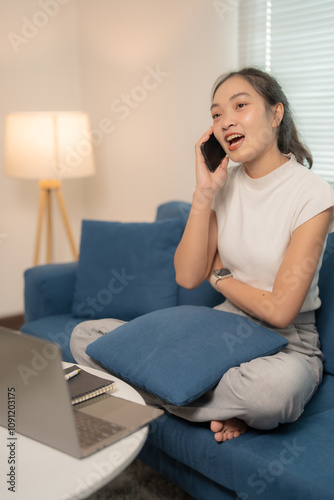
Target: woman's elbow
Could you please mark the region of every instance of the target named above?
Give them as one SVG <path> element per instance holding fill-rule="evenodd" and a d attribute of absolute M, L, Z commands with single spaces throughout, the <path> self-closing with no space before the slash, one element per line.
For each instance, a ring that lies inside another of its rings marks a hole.
<path fill-rule="evenodd" d="M 270 324 L 276 328 L 280 329 L 284 329 L 288 327 L 291 323 L 291 321 L 287 321 L 286 319 L 282 318 L 277 318 L 277 319 L 272 321 Z"/>
<path fill-rule="evenodd" d="M 196 277 L 190 274 L 180 273 L 176 272 L 176 281 L 178 285 L 186 289 L 194 289 L 198 287 L 202 282 L 203 280 L 199 281 Z"/>
<path fill-rule="evenodd" d="M 272 326 L 278 329 L 284 329 L 288 327 L 293 321 L 297 315 L 298 314 L 292 314 L 286 311 L 280 311 L 278 310 L 269 315 L 265 318 L 263 318 L 264 321 L 268 323 Z"/>

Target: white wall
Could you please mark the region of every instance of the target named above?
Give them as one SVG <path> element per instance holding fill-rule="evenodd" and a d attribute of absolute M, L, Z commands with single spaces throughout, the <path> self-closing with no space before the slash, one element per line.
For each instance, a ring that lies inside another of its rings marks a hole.
<path fill-rule="evenodd" d="M 0 29 L 2 42 L 0 46 L 1 75 L 0 84 L 0 137 L 4 137 L 5 115 L 13 111 L 56 110 L 84 110 L 90 114 L 98 174 L 89 180 L 65 180 L 63 190 L 77 245 L 80 237 L 80 222 L 82 218 L 99 218 L 124 221 L 153 220 L 157 204 L 172 199 L 190 200 L 194 184 L 194 144 L 210 123 L 209 104 L 212 85 L 218 74 L 237 66 L 237 14 L 234 0 L 222 0 L 214 3 L 222 9 L 218 13 L 212 0 L 15 0 L 1 4 Z M 32 265 L 39 193 L 36 181 L 9 179 L 4 175 L 3 154 L 3 138 L 0 143 L 0 316 L 15 314 L 23 310 L 23 270 Z M 55 236 L 54 260 L 58 262 L 69 261 L 72 257 L 59 215 L 54 206 Z M 151 77 L 155 70 L 161 76 Z"/>
<path fill-rule="evenodd" d="M 194 186 L 194 144 L 210 124 L 210 92 L 216 77 L 226 70 L 237 66 L 236 8 L 225 8 L 223 19 L 218 14 L 211 0 L 126 0 L 121 2 L 102 0 L 95 2 L 80 0 L 80 23 L 82 39 L 83 99 L 85 107 L 91 115 L 93 127 L 98 127 L 100 120 L 107 118 L 113 125 L 113 131 L 104 135 L 102 143 L 96 148 L 96 156 L 99 168 L 98 175 L 91 179 L 87 201 L 90 217 L 126 220 L 149 220 L 153 218 L 158 204 L 171 199 L 190 199 Z M 149 71 L 158 67 L 164 75 L 155 82 L 156 89 L 145 90 L 145 83 L 154 86 L 154 80 L 148 77 Z M 226 5 L 233 2 L 221 1 L 221 6 Z"/>

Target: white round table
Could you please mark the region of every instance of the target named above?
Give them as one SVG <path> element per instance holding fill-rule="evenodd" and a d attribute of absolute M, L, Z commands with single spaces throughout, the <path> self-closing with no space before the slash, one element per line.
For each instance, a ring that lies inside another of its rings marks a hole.
<path fill-rule="evenodd" d="M 148 426 L 123 439 L 84 459 L 78 459 L 17 433 L 16 450 L 17 462 L 16 466 L 15 493 L 8 490 L 9 485 L 7 474 L 11 468 L 8 462 L 9 449 L 7 446 L 8 430 L 0 426 L 0 500 L 62 500 L 85 499 L 105 485 L 122 472 L 137 456 L 144 444 L 147 437 Z M 115 380 L 117 385 L 113 395 L 135 402 L 145 404 L 143 399 L 136 390 L 124 382 L 109 374 L 91 368 L 83 367 L 87 371 L 105 378 Z M 64 363 L 64 367 L 71 365 Z"/>

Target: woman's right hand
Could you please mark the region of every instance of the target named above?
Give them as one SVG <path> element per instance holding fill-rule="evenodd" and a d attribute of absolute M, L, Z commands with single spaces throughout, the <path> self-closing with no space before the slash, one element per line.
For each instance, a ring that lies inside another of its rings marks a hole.
<path fill-rule="evenodd" d="M 208 140 L 213 132 L 213 127 L 211 126 L 201 137 L 195 146 L 196 160 L 196 186 L 195 191 L 196 191 L 206 198 L 212 200 L 216 192 L 224 186 L 227 176 L 227 168 L 229 160 L 229 156 L 225 156 L 218 167 L 214 172 L 210 172 L 205 162 L 201 149 L 201 145 Z"/>
<path fill-rule="evenodd" d="M 216 213 L 211 209 L 213 197 L 218 189 L 224 185 L 227 175 L 227 170 L 228 158 L 225 158 L 214 173 L 210 172 L 206 164 L 200 148 L 201 144 L 208 140 L 213 131 L 211 127 L 199 140 L 196 145 L 196 187 L 193 194 L 192 205 L 184 232 L 180 242 L 175 252 L 174 261 L 177 283 L 183 287 L 191 289 L 199 286 L 207 277 L 212 267 L 213 260 L 217 250 L 217 239 L 218 231 Z"/>

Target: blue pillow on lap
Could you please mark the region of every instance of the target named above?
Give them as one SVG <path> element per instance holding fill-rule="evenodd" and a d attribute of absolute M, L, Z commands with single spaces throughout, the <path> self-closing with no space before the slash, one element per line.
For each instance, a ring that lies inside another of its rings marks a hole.
<path fill-rule="evenodd" d="M 238 315 L 200 306 L 178 306 L 171 308 L 155 311 L 137 318 L 121 326 L 90 344 L 86 349 L 86 353 L 111 372 L 125 381 L 159 397 L 170 404 L 181 406 L 190 403 L 215 386 L 227 370 L 257 357 L 270 355 L 287 346 L 288 342 L 283 336 L 247 318 Z"/>

